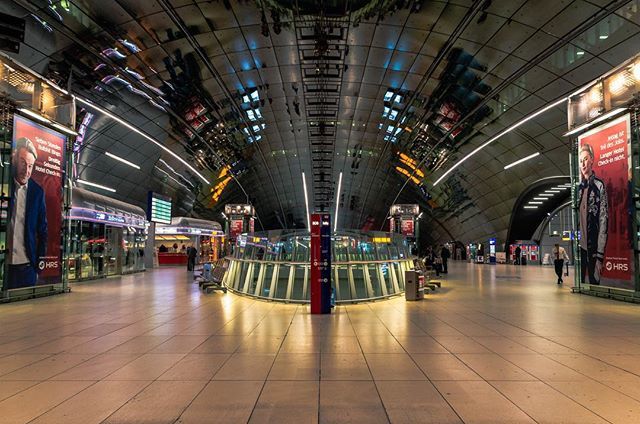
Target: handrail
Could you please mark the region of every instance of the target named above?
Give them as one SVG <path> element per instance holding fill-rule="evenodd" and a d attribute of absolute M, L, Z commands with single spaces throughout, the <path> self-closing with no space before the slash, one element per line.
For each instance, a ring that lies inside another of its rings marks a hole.
<path fill-rule="evenodd" d="M 226 256 L 225 260 L 242 262 L 265 263 L 269 264 L 290 265 L 306 265 L 310 266 L 309 261 L 305 261 L 301 262 L 297 261 L 283 261 L 267 260 L 247 259 L 243 259 L 237 258 L 230 256 Z M 414 258 L 398 258 L 400 259 L 378 260 L 370 260 L 354 261 L 342 262 L 344 261 L 336 262 L 332 261 L 331 265 L 341 265 L 374 264 L 381 264 L 393 262 L 404 262 L 409 261 L 413 262 Z"/>

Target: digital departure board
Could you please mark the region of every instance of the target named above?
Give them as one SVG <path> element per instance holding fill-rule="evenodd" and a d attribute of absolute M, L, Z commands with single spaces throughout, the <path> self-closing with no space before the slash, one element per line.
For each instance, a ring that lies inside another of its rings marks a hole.
<path fill-rule="evenodd" d="M 148 202 L 147 217 L 149 221 L 164 224 L 171 224 L 172 212 L 172 203 L 171 198 L 151 191 L 148 192 Z"/>

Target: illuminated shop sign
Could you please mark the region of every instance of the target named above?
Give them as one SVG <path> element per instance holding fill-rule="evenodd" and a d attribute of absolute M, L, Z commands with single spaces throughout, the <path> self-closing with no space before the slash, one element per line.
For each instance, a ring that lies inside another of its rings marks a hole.
<path fill-rule="evenodd" d="M 155 230 L 156 234 L 177 234 L 196 235 L 211 236 L 222 235 L 222 232 L 217 230 L 196 228 L 190 227 L 166 226 L 159 226 Z"/>
<path fill-rule="evenodd" d="M 132 215 L 128 216 L 98 211 L 92 209 L 73 207 L 69 218 L 83 221 L 87 221 L 105 223 L 120 226 L 128 226 L 145 228 L 145 219 L 141 216 Z"/>

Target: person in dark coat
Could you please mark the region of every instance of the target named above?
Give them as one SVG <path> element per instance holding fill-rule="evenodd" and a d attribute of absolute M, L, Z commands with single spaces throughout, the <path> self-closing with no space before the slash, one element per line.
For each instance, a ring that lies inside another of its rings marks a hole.
<path fill-rule="evenodd" d="M 445 246 L 443 245 L 440 255 L 442 260 L 442 272 L 445 274 L 449 273 L 448 272 L 448 258 L 450 257 L 450 253 L 449 249 Z"/>

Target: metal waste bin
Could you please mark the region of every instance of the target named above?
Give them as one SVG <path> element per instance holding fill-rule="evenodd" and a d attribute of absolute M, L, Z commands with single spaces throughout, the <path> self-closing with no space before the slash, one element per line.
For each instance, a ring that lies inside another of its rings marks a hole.
<path fill-rule="evenodd" d="M 416 271 L 410 270 L 405 272 L 405 299 L 408 301 L 412 301 L 419 300 L 423 299 L 423 291 L 420 286 L 420 274 Z"/>

